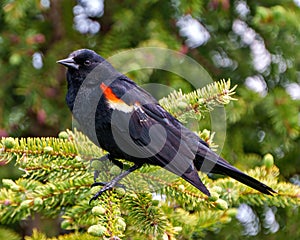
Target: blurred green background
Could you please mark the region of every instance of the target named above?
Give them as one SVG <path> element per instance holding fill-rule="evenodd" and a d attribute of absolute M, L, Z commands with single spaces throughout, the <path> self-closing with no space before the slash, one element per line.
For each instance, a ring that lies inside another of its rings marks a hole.
<path fill-rule="evenodd" d="M 252 168 L 262 164 L 262 157 L 269 152 L 274 156 L 276 165 L 280 168 L 282 179 L 300 185 L 300 116 L 299 112 L 300 106 L 300 0 L 257 1 L 201 0 L 136 1 L 124 0 L 120 1 L 84 0 L 73 1 L 67 0 L 29 0 L 25 1 L 1 0 L 0 15 L 0 136 L 26 137 L 31 136 L 57 136 L 59 131 L 72 127 L 72 117 L 64 101 L 66 92 L 65 70 L 55 62 L 65 57 L 72 51 L 81 48 L 91 48 L 104 57 L 108 57 L 123 50 L 148 46 L 168 48 L 186 54 L 194 59 L 206 69 L 214 80 L 231 78 L 232 85 L 238 84 L 236 97 L 238 100 L 226 107 L 227 123 L 227 135 L 222 155 L 236 166 L 242 169 Z M 251 223 L 240 224 L 236 221 L 235 230 L 230 226 L 219 233 L 223 239 L 283 239 L 288 233 L 291 239 L 299 239 L 299 209 L 270 209 L 279 227 L 272 227 L 263 221 Z M 192 90 L 191 86 L 174 74 L 156 70 L 146 75 L 144 71 L 136 71 L 128 74 L 138 83 L 160 83 L 188 92 Z M 7 168 L 1 167 L 0 178 L 11 177 L 19 173 L 10 165 L 10 171 L 2 171 Z M 254 215 L 264 219 L 268 210 L 264 209 L 256 209 Z M 210 128 L 209 119 L 201 124 L 201 128 Z M 207 239 L 217 239 L 219 234 L 208 234 Z M 252 231 L 245 231 L 255 224 L 259 226 Z"/>

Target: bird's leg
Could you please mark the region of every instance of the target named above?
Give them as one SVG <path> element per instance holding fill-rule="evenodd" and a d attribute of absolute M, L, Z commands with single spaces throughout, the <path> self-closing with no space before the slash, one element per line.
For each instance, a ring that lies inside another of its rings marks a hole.
<path fill-rule="evenodd" d="M 109 154 L 107 154 L 99 158 L 93 158 L 91 161 L 91 165 L 93 161 L 98 161 L 100 162 L 109 160 L 110 161 L 114 164 L 118 166 L 119 168 L 123 170 L 124 168 L 123 163 L 119 161 L 114 158 Z M 108 183 L 106 182 L 98 182 L 96 181 L 99 176 L 100 172 L 100 169 L 95 168 L 94 173 L 94 182 L 92 186 L 92 187 L 97 186 L 104 186 Z M 124 188 L 124 185 L 120 184 L 116 184 L 116 186 Z"/>
<path fill-rule="evenodd" d="M 134 165 L 114 178 L 109 182 L 105 184 L 103 188 L 99 191 L 90 199 L 90 203 L 94 200 L 95 200 L 104 192 L 111 189 L 118 184 L 118 182 L 132 172 L 136 170 L 142 166 L 143 165 L 138 164 L 136 164 Z M 95 182 L 91 187 L 98 186 L 102 184 L 98 183 Z"/>
<path fill-rule="evenodd" d="M 121 169 L 123 170 L 124 168 L 123 163 L 117 160 L 110 155 L 111 154 L 107 154 L 105 155 L 100 158 L 95 158 L 91 159 L 91 166 L 93 161 L 98 161 L 100 162 L 110 160 L 110 161 Z M 96 179 L 98 178 L 100 173 L 100 169 L 95 169 L 94 172 L 94 181 L 96 184 Z M 104 183 L 103 185 L 105 185 Z M 100 186 L 100 183 L 99 184 Z"/>
<path fill-rule="evenodd" d="M 105 155 L 100 158 L 95 158 L 91 159 L 90 164 L 91 167 L 94 168 L 94 182 L 96 182 L 96 180 L 99 176 L 100 172 L 100 169 L 96 167 L 98 166 L 92 163 L 95 161 L 99 161 L 100 162 L 109 160 L 109 154 L 107 154 Z"/>

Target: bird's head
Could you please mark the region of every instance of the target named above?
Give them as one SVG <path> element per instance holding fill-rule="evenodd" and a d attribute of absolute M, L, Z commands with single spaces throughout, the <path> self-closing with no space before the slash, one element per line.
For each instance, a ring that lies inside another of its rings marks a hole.
<path fill-rule="evenodd" d="M 66 96 L 68 105 L 73 110 L 73 105 L 79 91 L 81 89 L 83 94 L 87 94 L 88 91 L 91 96 L 93 91 L 97 94 L 100 89 L 99 87 L 102 82 L 110 82 L 117 78 L 121 74 L 116 71 L 107 61 L 95 52 L 91 50 L 87 49 L 81 49 L 73 52 L 66 58 L 56 62 L 63 65 L 67 68 L 67 83 L 68 91 Z"/>
<path fill-rule="evenodd" d="M 103 58 L 95 52 L 91 50 L 87 49 L 81 49 L 73 52 L 66 58 L 56 62 L 63 65 L 68 68 L 67 75 L 68 89 L 71 88 L 70 90 L 77 92 L 82 85 L 87 79 L 87 83 L 95 82 L 95 84 L 99 84 L 101 80 L 101 70 L 104 63 L 105 67 L 107 65 L 105 59 Z M 91 74 L 92 72 L 95 73 L 93 77 Z"/>
<path fill-rule="evenodd" d="M 96 53 L 94 51 L 87 49 L 81 49 L 73 52 L 68 56 L 68 58 L 57 61 L 57 63 L 59 63 L 67 67 L 70 72 L 74 72 L 79 71 L 89 73 L 99 64 L 104 61 L 104 59 Z"/>

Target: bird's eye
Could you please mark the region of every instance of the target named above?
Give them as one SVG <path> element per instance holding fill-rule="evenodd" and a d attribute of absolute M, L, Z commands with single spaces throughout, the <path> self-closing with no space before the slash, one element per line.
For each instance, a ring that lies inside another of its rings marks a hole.
<path fill-rule="evenodd" d="M 85 66 L 89 66 L 91 63 L 91 61 L 89 60 L 85 60 L 84 63 Z"/>

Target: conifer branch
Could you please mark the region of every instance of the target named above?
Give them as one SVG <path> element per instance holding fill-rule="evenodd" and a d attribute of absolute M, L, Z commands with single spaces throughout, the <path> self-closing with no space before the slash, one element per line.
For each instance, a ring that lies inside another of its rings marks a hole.
<path fill-rule="evenodd" d="M 91 165 L 100 172 L 98 180 L 106 183 L 121 171 L 109 162 L 96 162 L 90 165 L 90 160 L 103 156 L 105 153 L 92 143 L 81 133 L 76 130 L 72 131 L 68 130 L 59 134 L 59 138 L 2 138 L 0 142 L 0 159 L 5 163 L 13 160 L 20 169 L 24 170 L 22 177 L 15 181 L 8 179 L 2 180 L 3 186 L 0 190 L 0 219 L 3 224 L 19 221 L 37 212 L 45 216 L 58 216 L 64 208 L 62 228 L 78 230 L 84 228 L 90 235 L 84 239 L 93 239 L 91 235 L 99 237 L 121 237 L 126 235 L 151 237 L 155 238 L 172 237 L 179 233 L 184 236 L 188 236 L 187 229 L 191 229 L 200 236 L 204 236 L 206 230 L 213 229 L 231 221 L 236 213 L 236 207 L 243 202 L 253 206 L 261 206 L 266 205 L 283 207 L 300 205 L 300 187 L 292 184 L 278 181 L 279 169 L 274 166 L 263 166 L 247 171 L 248 174 L 264 182 L 278 192 L 274 197 L 264 195 L 230 178 L 225 177 L 213 181 L 204 174 L 199 173 L 201 178 L 211 193 L 211 197 L 207 197 L 185 181 L 163 169 L 153 166 L 144 166 L 139 170 L 131 174 L 122 181 L 127 189 L 117 188 L 105 193 L 92 205 L 87 204 L 90 198 L 98 189 L 90 189 L 93 179 Z M 202 90 L 198 90 L 190 94 L 174 93 L 161 101 L 165 107 L 172 103 L 178 111 L 178 102 L 184 102 L 188 105 L 184 110 L 196 112 L 210 111 L 213 107 L 219 104 L 225 104 L 234 99 L 232 95 L 235 87 L 230 89 L 230 82 L 221 81 Z M 213 134 L 204 129 L 199 135 L 213 146 Z M 35 232 L 32 239 L 43 234 Z M 66 236 L 58 239 L 69 239 Z M 160 197 L 158 201 L 153 196 Z M 121 160 L 127 165 L 126 161 Z"/>
<path fill-rule="evenodd" d="M 162 98 L 159 102 L 164 108 L 177 118 L 184 122 L 187 117 L 196 117 L 201 120 L 203 112 L 208 112 L 212 111 L 215 106 L 228 104 L 230 101 L 237 100 L 231 96 L 235 94 L 236 85 L 231 88 L 231 84 L 230 80 L 225 81 L 224 79 L 217 82 L 212 83 L 200 89 L 198 89 L 190 93 L 186 94 L 183 93 L 182 90 L 172 92 L 169 96 Z"/>

